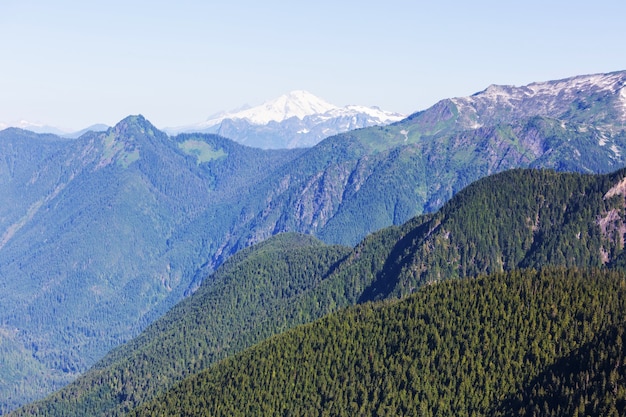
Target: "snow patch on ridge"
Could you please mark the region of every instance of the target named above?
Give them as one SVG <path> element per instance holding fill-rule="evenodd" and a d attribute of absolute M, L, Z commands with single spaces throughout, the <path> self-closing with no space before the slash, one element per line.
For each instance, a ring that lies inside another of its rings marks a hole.
<path fill-rule="evenodd" d="M 620 89 L 619 98 L 619 102 L 621 106 L 621 116 L 623 120 L 626 120 L 626 86 L 625 86 Z"/>
<path fill-rule="evenodd" d="M 617 145 L 613 144 L 610 148 L 614 153 L 617 158 L 621 157 L 621 153 L 619 147 L 618 149 Z"/>
<path fill-rule="evenodd" d="M 469 128 L 476 129 L 482 127 L 482 124 L 478 122 L 478 117 L 476 109 L 472 104 L 471 98 L 460 98 L 451 98 L 450 100 L 457 108 L 459 114 L 467 115 L 470 120 Z M 469 116 L 473 115 L 474 117 Z"/>
<path fill-rule="evenodd" d="M 462 97 L 451 99 L 459 111 L 458 121 L 463 127 L 476 129 L 482 125 L 515 120 L 516 118 L 538 116 L 557 118 L 569 110 L 571 105 L 581 97 L 581 93 L 590 94 L 602 94 L 606 93 L 613 96 L 613 102 L 616 108 L 619 119 L 626 121 L 626 71 L 604 74 L 597 74 L 577 76 L 559 80 L 532 83 L 521 87 L 506 85 L 491 85 L 484 90 L 467 97 Z M 479 124 L 478 114 L 481 115 Z"/>
<path fill-rule="evenodd" d="M 546 82 L 533 83 L 526 86 L 536 94 L 550 94 L 554 95 L 560 92 L 571 93 L 584 89 L 595 87 L 601 90 L 612 90 L 616 84 L 623 78 L 623 73 L 614 73 L 612 74 L 596 74 L 569 78 L 561 80 Z"/>

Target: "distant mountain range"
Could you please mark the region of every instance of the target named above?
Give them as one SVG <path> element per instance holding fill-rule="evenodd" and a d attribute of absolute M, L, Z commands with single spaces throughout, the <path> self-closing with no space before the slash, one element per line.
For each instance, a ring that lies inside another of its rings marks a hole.
<path fill-rule="evenodd" d="M 85 133 L 89 131 L 101 132 L 109 129 L 109 126 L 102 124 L 96 124 L 75 132 L 69 132 L 56 127 L 23 120 L 15 122 L 0 122 L 0 131 L 9 128 L 17 128 L 30 131 L 35 133 L 46 134 L 52 134 L 63 137 L 73 138 L 77 138 Z"/>
<path fill-rule="evenodd" d="M 195 132 L 208 133 L 215 133 L 246 145 L 266 149 L 309 147 L 330 136 L 356 129 L 378 125 L 384 125 L 401 120 L 406 115 L 384 111 L 378 108 L 353 105 L 338 107 L 323 100 L 306 91 L 296 90 L 255 107 L 247 107 L 231 112 L 225 112 L 212 116 L 206 121 L 192 125 L 175 128 L 166 128 L 165 131 L 171 134 Z"/>
<path fill-rule="evenodd" d="M 477 379 L 496 382 L 467 384 L 479 401 L 440 390 L 428 400 L 429 408 L 442 406 L 443 401 L 456 412 L 444 415 L 464 415 L 465 407 L 474 407 L 484 415 L 508 393 L 553 364 L 556 358 L 566 358 L 610 325 L 623 325 L 625 287 L 623 238 L 626 222 L 626 171 L 598 176 L 531 170 L 513 170 L 476 181 L 454 197 L 437 213 L 419 216 L 401 226 L 383 229 L 367 237 L 352 249 L 324 244 L 310 237 L 296 234 L 281 234 L 236 254 L 206 280 L 194 294 L 177 305 L 138 337 L 110 354 L 75 382 L 46 400 L 15 414 L 47 416 L 120 415 L 157 397 L 150 406 L 180 416 L 183 406 L 194 410 L 188 415 L 233 415 L 247 407 L 280 407 L 301 416 L 307 407 L 326 409 L 333 407 L 326 401 L 308 401 L 325 390 L 306 390 L 307 383 L 324 384 L 323 371 L 335 375 L 326 382 L 344 379 L 376 393 L 381 379 L 352 378 L 354 360 L 371 363 L 367 356 L 373 354 L 382 362 L 399 360 L 407 366 L 435 350 L 442 355 L 453 355 L 456 344 L 462 345 L 460 356 L 484 369 L 484 375 L 476 375 L 474 366 L 460 367 L 461 359 L 435 360 L 421 367 L 430 377 L 405 386 L 408 391 L 425 392 L 433 384 L 444 386 L 450 378 Z M 254 401 L 228 400 L 243 393 L 236 389 L 228 395 L 210 394 L 213 378 L 220 378 L 219 387 L 238 386 L 257 397 Z M 402 313 L 394 325 L 387 314 L 377 319 L 377 314 L 404 305 L 419 314 Z M 333 387 L 337 410 L 355 407 L 337 391 L 349 388 L 340 383 Z M 306 398 L 290 393 L 287 383 L 279 382 L 276 376 L 286 372 Z M 274 368 L 274 376 L 257 385 L 257 368 Z M 406 374 L 379 370 L 400 383 L 387 388 L 400 390 Z M 345 307 L 375 300 L 388 301 L 330 315 Z M 325 319 L 277 337 L 269 337 L 326 315 Z M 265 342 L 231 360 L 219 361 L 267 338 Z M 496 277 L 461 283 L 457 279 L 497 273 Z M 413 394 L 402 400 L 405 407 L 420 407 Z M 359 325 L 367 336 L 361 340 L 349 330 Z M 371 320 L 380 320 L 377 335 L 369 335 Z M 442 337 L 424 334 L 433 322 Z M 348 351 L 356 343 L 371 343 L 368 349 Z M 378 401 L 362 399 L 362 406 L 378 408 Z M 593 267 L 605 267 L 604 273 L 579 272 Z M 273 367 L 257 357 L 249 359 L 256 352 L 274 363 Z M 320 355 L 337 364 L 329 369 L 327 360 L 309 360 Z M 493 333 L 489 343 L 482 338 L 467 336 Z M 500 357 L 499 367 L 488 366 L 494 356 Z M 417 296 L 398 304 L 397 300 L 417 292 Z M 500 274 L 529 267 L 531 272 Z M 315 330 L 314 342 L 302 334 Z M 194 388 L 181 390 L 178 382 L 187 377 L 183 384 Z M 448 334 L 448 325 L 463 322 Z M 596 357 L 604 353 L 590 345 Z M 622 273 L 606 274 L 615 267 Z M 400 330 L 409 322 L 414 329 Z M 560 348 L 545 343 L 547 337 Z M 331 349 L 339 340 L 342 348 Z M 250 408 L 243 415 L 257 414 Z M 399 343 L 406 337 L 413 343 Z M 276 394 L 284 400 L 273 402 Z M 516 352 L 509 355 L 503 346 Z M 607 390 L 595 393 L 603 397 Z"/>
<path fill-rule="evenodd" d="M 133 337 L 187 295 L 193 294 L 214 270 L 236 252 L 284 231 L 311 234 L 325 242 L 354 246 L 368 234 L 393 224 L 399 225 L 417 215 L 438 210 L 453 195 L 477 179 L 512 168 L 541 167 L 580 172 L 605 173 L 624 167 L 626 150 L 625 71 L 531 84 L 525 87 L 491 87 L 470 97 L 443 100 L 430 108 L 389 125 L 360 129 L 329 137 L 313 147 L 284 150 L 264 150 L 248 147 L 217 135 L 192 133 L 169 136 L 140 116 L 130 116 L 104 132 L 89 132 L 74 140 L 12 128 L 0 131 L 0 288 L 0 356 L 4 361 L 0 371 L 0 409 L 6 410 L 42 396 L 72 380 L 112 349 Z"/>
<path fill-rule="evenodd" d="M 5 122 L 0 122 L 0 130 L 3 130 L 12 127 L 31 131 L 37 133 L 46 133 L 58 135 L 63 135 L 67 133 L 62 130 L 55 127 L 23 120 L 12 122 L 7 123 Z"/>
<path fill-rule="evenodd" d="M 339 107 L 323 100 L 306 91 L 296 90 L 254 107 L 244 106 L 234 111 L 221 113 L 211 116 L 205 121 L 190 125 L 162 129 L 171 136 L 181 133 L 214 133 L 248 146 L 264 149 L 277 149 L 311 147 L 330 136 L 356 129 L 373 126 L 384 125 L 401 120 L 405 115 L 382 110 L 377 107 L 354 105 Z M 14 127 L 38 133 L 47 133 L 70 138 L 77 138 L 89 131 L 104 132 L 110 127 L 100 123 L 75 132 L 69 132 L 55 127 L 27 121 L 9 123 L 0 123 L 0 130 Z"/>

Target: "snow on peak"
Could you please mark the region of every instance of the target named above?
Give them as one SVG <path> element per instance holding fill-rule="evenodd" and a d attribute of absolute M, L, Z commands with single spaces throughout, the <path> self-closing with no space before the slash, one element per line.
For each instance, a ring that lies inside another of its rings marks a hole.
<path fill-rule="evenodd" d="M 324 113 L 337 107 L 319 98 L 308 92 L 301 90 L 297 90 L 281 96 L 274 100 L 264 103 L 261 107 L 260 111 L 253 112 L 248 119 L 253 123 L 260 124 L 265 124 L 271 121 L 275 121 L 279 122 L 292 117 L 296 117 L 300 120 L 309 115 Z"/>
<path fill-rule="evenodd" d="M 324 113 L 337 108 L 338 107 L 329 103 L 304 90 L 295 90 L 257 106 L 242 111 L 222 113 L 217 118 L 213 118 L 203 123 L 206 127 L 218 124 L 225 119 L 244 119 L 254 124 L 264 125 L 272 121 L 281 122 L 292 117 L 296 117 L 302 119 L 307 116 L 315 114 Z"/>
<path fill-rule="evenodd" d="M 486 100 L 498 101 L 517 100 L 541 96 L 545 97 L 549 96 L 556 97 L 565 94 L 572 95 L 583 90 L 606 90 L 614 92 L 623 86 L 626 78 L 626 71 L 604 74 L 595 74 L 578 76 L 557 80 L 542 82 L 535 82 L 523 87 L 519 87 L 507 85 L 491 85 L 486 89 L 474 94 L 470 97 L 462 98 L 454 98 L 455 102 L 460 100 L 471 101 L 487 99 Z"/>
<path fill-rule="evenodd" d="M 626 120 L 626 86 L 625 86 L 620 89 L 619 101 L 619 105 L 621 106 L 621 114 L 623 119 Z"/>
<path fill-rule="evenodd" d="M 0 130 L 12 127 L 21 129 L 26 130 L 37 133 L 50 133 L 54 134 L 59 135 L 66 133 L 66 131 L 52 126 L 45 125 L 41 123 L 28 121 L 29 120 L 22 120 L 7 122 L 0 122 Z"/>
<path fill-rule="evenodd" d="M 355 113 L 361 113 L 366 114 L 371 117 L 378 120 L 381 123 L 390 123 L 399 121 L 405 118 L 406 115 L 399 113 L 391 112 L 383 110 L 376 106 L 370 107 L 363 106 L 357 105 L 347 105 L 344 109 L 351 111 Z"/>
<path fill-rule="evenodd" d="M 251 125 L 264 126 L 271 122 L 282 124 L 285 120 L 296 118 L 298 122 L 290 121 L 291 127 L 283 127 L 287 130 L 297 124 L 301 126 L 298 133 L 303 134 L 313 130 L 313 127 L 336 120 L 336 125 L 344 126 L 341 131 L 333 131 L 333 133 L 340 133 L 348 130 L 370 126 L 388 124 L 404 119 L 406 115 L 385 111 L 377 107 L 371 107 L 352 105 L 341 107 L 332 104 L 304 90 L 295 90 L 257 106 L 215 114 L 205 121 L 197 124 L 165 129 L 169 134 L 184 132 L 221 132 L 222 122 L 226 120 L 237 120 L 244 121 Z M 352 122 L 345 121 L 352 118 Z"/>
<path fill-rule="evenodd" d="M 374 125 L 387 124 L 399 121 L 405 118 L 403 114 L 385 111 L 377 107 L 370 107 L 358 105 L 348 105 L 344 107 L 338 107 L 327 112 L 311 116 L 317 119 L 322 120 L 353 117 L 366 118 L 367 120 L 367 126 Z"/>
<path fill-rule="evenodd" d="M 558 117 L 569 109 L 572 103 L 584 93 L 586 95 L 607 92 L 615 96 L 615 104 L 619 114 L 626 116 L 626 108 L 623 104 L 622 89 L 626 88 L 626 71 L 612 73 L 584 75 L 557 80 L 543 82 L 536 82 L 520 87 L 505 85 L 492 85 L 487 88 L 468 97 L 461 97 L 450 99 L 458 108 L 459 113 L 463 114 L 465 124 L 473 128 L 496 121 L 511 120 L 516 117 L 526 117 L 537 115 L 552 117 Z"/>

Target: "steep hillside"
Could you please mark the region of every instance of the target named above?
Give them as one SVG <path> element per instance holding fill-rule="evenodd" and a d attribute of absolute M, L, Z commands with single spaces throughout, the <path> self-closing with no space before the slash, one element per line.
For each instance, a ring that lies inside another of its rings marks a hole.
<path fill-rule="evenodd" d="M 562 358 L 570 357 L 577 348 L 591 349 L 596 357 L 606 354 L 589 344 L 597 336 L 623 323 L 626 318 L 626 277 L 623 273 L 558 269 L 508 272 L 476 279 L 450 280 L 425 287 L 415 295 L 401 301 L 372 304 L 351 308 L 268 340 L 186 380 L 150 403 L 129 414 L 133 416 L 224 415 L 405 415 L 476 416 L 499 415 L 500 399 L 515 393 Z M 623 415 L 626 392 L 621 387 L 617 390 L 596 390 L 597 396 L 589 397 L 589 401 L 599 400 L 602 404 L 593 415 Z M 613 376 L 598 376 L 608 387 L 626 376 L 621 354 L 608 360 L 610 366 L 616 366 Z M 576 385 L 566 377 L 550 383 L 567 390 L 576 390 Z"/>
<path fill-rule="evenodd" d="M 28 409 L 27 413 L 39 415 L 117 415 L 123 413 L 186 376 L 192 374 L 229 355 L 297 324 L 309 321 L 305 315 L 289 311 L 289 306 L 315 289 L 333 270 L 336 264 L 348 254 L 349 248 L 325 245 L 312 237 L 294 234 L 283 234 L 240 252 L 231 258 L 210 278 L 211 284 L 204 284 L 191 296 L 174 307 L 167 315 L 150 326 L 137 338 L 110 353 L 90 371 L 50 400 Z M 308 313 L 319 317 L 314 311 Z"/>
<path fill-rule="evenodd" d="M 0 186 L 4 195 L 0 202 L 0 229 L 2 233 L 0 245 L 4 246 L 9 239 L 18 229 L 24 218 L 34 211 L 39 204 L 40 199 L 44 198 L 61 183 L 64 169 L 63 164 L 68 157 L 67 149 L 69 141 L 53 135 L 40 135 L 14 128 L 0 131 Z M 37 174 L 43 171 L 46 175 Z"/>
<path fill-rule="evenodd" d="M 404 223 L 416 215 L 437 210 L 456 193 L 478 178 L 515 167 L 544 167 L 581 172 L 609 172 L 622 167 L 626 139 L 623 108 L 625 71 L 535 84 L 525 87 L 492 87 L 469 98 L 446 100 L 391 126 L 358 130 L 326 139 L 313 148 L 288 151 L 263 151 L 242 146 L 215 135 L 188 134 L 169 138 L 140 116 L 131 116 L 105 132 L 87 134 L 75 140 L 35 135 L 11 128 L 0 133 L 0 192 L 7 198 L 0 203 L 0 287 L 5 295 L 0 303 L 0 329 L 7 358 L 23 357 L 23 365 L 0 367 L 0 379 L 9 383 L 0 385 L 0 408 L 4 409 L 44 395 L 84 371 L 110 349 L 129 339 L 200 285 L 203 279 L 237 251 L 282 232 L 310 233 L 328 243 L 355 245 L 375 230 Z M 376 289 L 383 278 L 397 294 L 409 290 L 410 285 L 392 284 L 389 278 L 377 277 Z M 421 283 L 419 274 L 401 280 Z M 532 264 L 529 253 L 524 262 Z"/>
<path fill-rule="evenodd" d="M 473 184 L 458 194 L 437 213 L 418 217 L 399 227 L 391 227 L 372 234 L 350 251 L 318 244 L 297 248 L 298 257 L 288 250 L 295 235 L 281 235 L 241 252 L 232 258 L 194 294 L 150 327 L 138 338 L 112 353 L 77 381 L 44 401 L 25 408 L 15 415 L 26 415 L 32 412 L 42 415 L 83 415 L 97 411 L 113 416 L 146 401 L 184 376 L 204 368 L 216 360 L 295 325 L 311 321 L 350 305 L 378 299 L 396 298 L 416 291 L 423 286 L 445 280 L 526 267 L 562 266 L 581 267 L 610 267 L 623 265 L 624 220 L 626 216 L 626 170 L 601 176 L 559 173 L 551 171 L 515 170 L 488 177 Z M 301 283 L 303 290 L 295 293 L 285 290 L 284 284 L 291 281 Z M 218 336 L 221 344 L 211 344 L 212 336 Z M 227 291 L 221 282 L 230 275 Z M 321 253 L 336 253 L 338 257 L 330 257 Z M 245 307 L 233 298 L 243 299 Z"/>
<path fill-rule="evenodd" d="M 626 367 L 623 362 L 626 357 L 626 345 L 624 341 L 625 325 L 623 322 L 608 326 L 606 330 L 597 333 L 593 340 L 576 349 L 570 354 L 560 358 L 516 392 L 507 396 L 496 409 L 498 415 L 510 416 L 529 415 L 558 416 L 568 415 L 593 416 L 623 416 L 626 412 Z"/>
<path fill-rule="evenodd" d="M 514 170 L 479 180 L 459 193 L 435 214 L 427 218 L 416 218 L 405 225 L 405 237 L 398 244 L 388 262 L 388 272 L 382 273 L 366 292 L 369 298 L 385 298 L 392 294 L 396 296 L 409 293 L 421 285 L 445 279 L 520 268 L 537 268 L 547 265 L 607 267 L 624 265 L 624 237 L 626 214 L 625 170 L 601 176 L 560 173 L 543 170 Z"/>
<path fill-rule="evenodd" d="M 140 117 L 130 117 L 105 133 L 92 133 L 75 140 L 62 140 L 56 137 L 32 135 L 21 131 L 5 131 L 1 137 L 0 191 L 4 197 L 0 205 L 2 228 L 0 240 L 0 285 L 3 295 L 0 304 L 0 329 L 8 365 L 0 368 L 0 396 L 0 409 L 37 397 L 68 382 L 111 349 L 134 336 L 150 321 L 177 302 L 190 287 L 197 272 L 206 261 L 196 256 L 201 246 L 216 252 L 222 238 L 232 226 L 234 215 L 222 217 L 220 213 L 237 207 L 236 195 L 244 187 L 252 186 L 269 174 L 266 166 L 281 166 L 298 152 L 260 151 L 238 145 L 225 139 L 206 135 L 199 139 L 182 135 L 176 143 Z M 205 240 L 193 240 L 179 233 L 207 211 L 216 219 L 203 227 Z"/>

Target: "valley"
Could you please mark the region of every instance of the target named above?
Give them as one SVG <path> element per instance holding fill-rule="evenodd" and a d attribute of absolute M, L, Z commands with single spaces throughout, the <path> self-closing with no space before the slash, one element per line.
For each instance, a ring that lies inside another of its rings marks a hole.
<path fill-rule="evenodd" d="M 127 117 L 105 132 L 88 132 L 74 140 L 10 128 L 0 132 L 0 191 L 5 197 L 0 204 L 0 286 L 4 295 L 0 303 L 1 411 L 6 412 L 66 387 L 34 408 L 45 415 L 89 415 L 96 411 L 123 415 L 185 378 L 269 337 L 358 303 L 404 298 L 442 280 L 544 267 L 588 268 L 622 268 L 623 194 L 608 191 L 623 179 L 625 140 L 623 104 L 626 73 L 618 72 L 531 84 L 524 87 L 492 86 L 470 97 L 447 99 L 390 125 L 358 129 L 327 138 L 311 148 L 260 150 L 214 134 L 190 133 L 168 136 L 140 115 Z M 188 346 L 176 342 L 178 334 L 215 335 Z M 162 345 L 168 353 L 149 350 Z M 306 270 L 294 269 L 294 265 L 308 265 Z"/>

